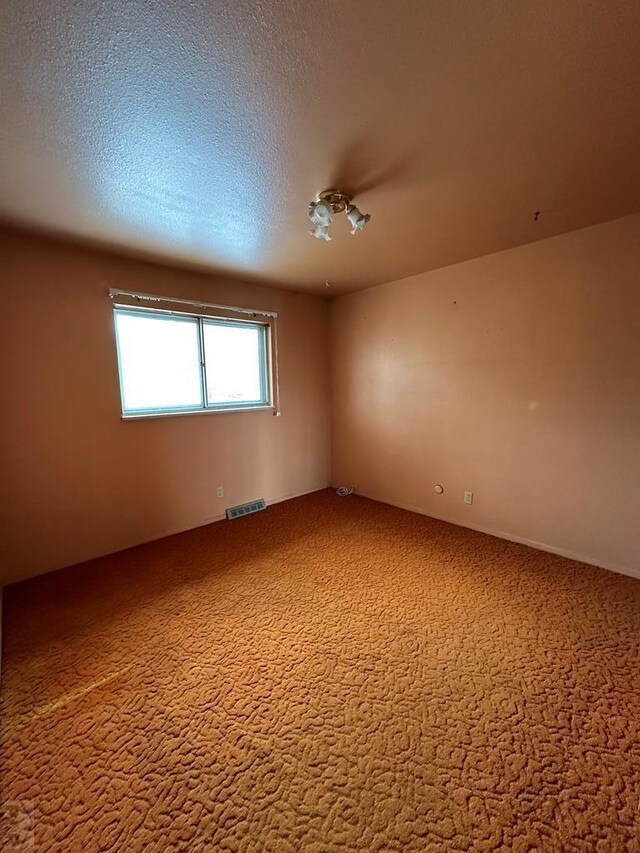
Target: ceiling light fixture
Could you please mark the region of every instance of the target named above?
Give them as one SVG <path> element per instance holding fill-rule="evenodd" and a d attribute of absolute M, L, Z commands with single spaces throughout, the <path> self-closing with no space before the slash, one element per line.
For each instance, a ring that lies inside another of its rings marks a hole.
<path fill-rule="evenodd" d="M 310 234 L 318 239 L 329 241 L 332 239 L 329 233 L 329 228 L 333 222 L 334 215 L 346 211 L 347 218 L 351 225 L 351 235 L 355 234 L 362 230 L 370 219 L 370 214 L 362 214 L 358 208 L 353 204 L 350 196 L 340 190 L 331 189 L 322 191 L 309 205 L 308 212 L 309 218 L 315 227 Z"/>
<path fill-rule="evenodd" d="M 371 215 L 367 214 L 362 214 L 358 208 L 354 205 L 350 205 L 347 209 L 347 218 L 351 224 L 352 228 L 351 233 L 353 235 L 362 230 L 369 220 Z"/>
<path fill-rule="evenodd" d="M 312 232 L 309 232 L 318 239 L 321 239 L 327 241 L 331 241 L 332 238 L 329 234 L 329 225 L 322 225 L 318 224 Z"/>

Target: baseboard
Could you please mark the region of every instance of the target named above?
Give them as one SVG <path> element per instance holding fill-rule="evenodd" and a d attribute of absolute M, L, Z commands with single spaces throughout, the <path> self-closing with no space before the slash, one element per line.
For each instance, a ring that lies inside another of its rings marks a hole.
<path fill-rule="evenodd" d="M 330 488 L 330 484 L 327 483 L 326 485 L 320 487 L 307 490 L 301 492 L 293 493 L 280 497 L 271 500 L 267 500 L 267 505 L 272 505 L 306 495 L 321 491 L 325 489 Z"/>
<path fill-rule="evenodd" d="M 99 559 L 137 547 L 152 543 L 168 537 L 193 530 L 226 519 L 226 513 L 221 513 L 194 522 L 184 526 L 176 527 L 150 537 L 125 544 L 112 550 L 92 555 L 81 560 L 55 567 L 11 581 L 5 585 L 9 585 L 64 569 L 70 566 Z M 327 489 L 329 484 L 298 492 L 291 493 L 266 500 L 268 506 Z M 3 587 L 0 584 L 0 594 Z"/>
<path fill-rule="evenodd" d="M 226 512 L 209 517 L 194 524 L 190 524 L 184 527 L 174 529 L 160 536 L 145 540 L 129 547 L 134 547 L 152 542 L 167 537 L 192 530 L 213 523 L 226 519 Z M 266 500 L 267 507 L 273 505 L 322 490 L 329 487 L 328 485 L 299 492 L 292 493 Z"/>
<path fill-rule="evenodd" d="M 419 507 L 379 498 L 358 490 L 357 495 L 379 502 L 384 503 L 422 515 L 509 541 L 570 559 L 640 580 L 640 568 L 636 569 L 612 563 L 594 562 L 592 558 L 566 549 L 529 539 L 492 528 L 468 522 L 463 522 L 458 519 L 434 514 Z"/>
<path fill-rule="evenodd" d="M 117 549 L 114 551 L 98 555 L 81 562 L 86 562 L 91 559 L 96 559 L 150 543 L 175 535 L 197 529 L 204 526 L 220 521 L 226 520 L 226 513 L 221 513 L 181 527 L 173 528 L 168 531 Z M 266 500 L 267 506 L 273 505 L 322 490 L 329 486 L 320 486 L 320 487 L 292 493 Z"/>

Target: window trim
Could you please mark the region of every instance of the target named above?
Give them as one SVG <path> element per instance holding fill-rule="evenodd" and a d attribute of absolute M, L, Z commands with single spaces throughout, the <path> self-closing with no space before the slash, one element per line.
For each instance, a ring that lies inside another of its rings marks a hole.
<path fill-rule="evenodd" d="M 272 324 L 268 321 L 249 319 L 240 319 L 192 312 L 114 304 L 113 309 L 113 318 L 115 335 L 122 420 L 134 420 L 195 414 L 232 413 L 251 411 L 276 411 L 274 400 L 274 365 Z M 136 409 L 125 409 L 121 354 L 117 321 L 119 314 L 151 317 L 156 318 L 163 316 L 196 323 L 198 339 L 199 363 L 199 374 L 202 404 L 198 406 L 171 407 Z M 261 399 L 257 401 L 211 404 L 207 403 L 207 384 L 204 337 L 203 330 L 205 324 L 220 326 L 246 326 L 259 329 L 259 346 Z"/>

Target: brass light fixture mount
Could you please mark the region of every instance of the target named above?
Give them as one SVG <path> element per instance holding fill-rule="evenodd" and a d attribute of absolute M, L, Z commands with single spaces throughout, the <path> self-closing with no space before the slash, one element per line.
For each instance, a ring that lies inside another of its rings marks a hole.
<path fill-rule="evenodd" d="M 334 214 L 340 213 L 346 210 L 351 204 L 351 196 L 337 189 L 326 189 L 318 194 L 317 199 L 319 201 L 325 201 L 330 205 Z"/>
<path fill-rule="evenodd" d="M 331 241 L 329 229 L 332 224 L 335 215 L 346 212 L 346 217 L 351 227 L 351 235 L 355 234 L 362 230 L 371 218 L 369 214 L 362 214 L 358 208 L 353 204 L 351 196 L 343 191 L 335 189 L 326 189 L 319 193 L 310 203 L 308 207 L 308 216 L 314 226 L 311 235 L 320 240 Z"/>

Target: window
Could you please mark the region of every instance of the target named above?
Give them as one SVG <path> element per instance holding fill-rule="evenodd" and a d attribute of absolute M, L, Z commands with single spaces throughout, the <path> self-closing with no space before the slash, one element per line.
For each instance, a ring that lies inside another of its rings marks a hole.
<path fill-rule="evenodd" d="M 269 407 L 271 403 L 269 372 L 269 323 L 116 307 L 114 312 L 123 416 L 130 416 Z"/>

